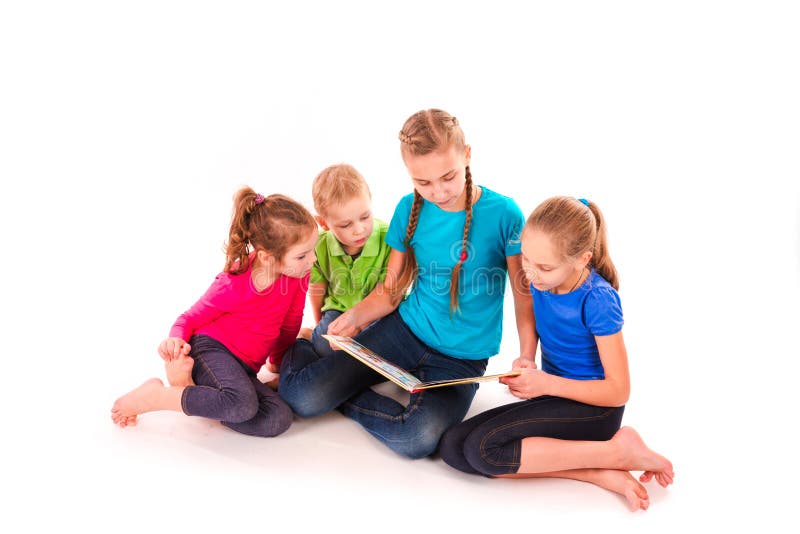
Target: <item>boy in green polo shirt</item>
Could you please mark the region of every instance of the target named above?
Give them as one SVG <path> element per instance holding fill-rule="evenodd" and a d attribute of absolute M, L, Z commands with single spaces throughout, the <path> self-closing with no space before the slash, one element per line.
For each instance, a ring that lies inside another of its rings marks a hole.
<path fill-rule="evenodd" d="M 373 217 L 371 207 L 371 194 L 368 186 L 362 175 L 350 165 L 341 164 L 327 167 L 315 179 L 311 189 L 318 222 L 323 229 L 315 250 L 317 258 L 310 275 L 309 297 L 317 325 L 309 337 L 317 353 L 324 356 L 332 351 L 329 342 L 321 336 L 327 333 L 328 325 L 345 311 L 361 301 L 384 277 L 390 249 L 385 240 L 388 224 Z"/>

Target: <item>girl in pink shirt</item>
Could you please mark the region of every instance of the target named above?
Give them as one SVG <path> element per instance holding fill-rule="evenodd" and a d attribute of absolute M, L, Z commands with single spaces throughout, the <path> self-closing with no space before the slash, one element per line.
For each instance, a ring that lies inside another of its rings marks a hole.
<path fill-rule="evenodd" d="M 171 410 L 221 421 L 223 425 L 244 434 L 268 437 L 283 433 L 292 423 L 292 411 L 276 392 L 258 380 L 256 373 L 266 363 L 270 372 L 278 372 L 283 352 L 293 343 L 300 328 L 311 268 L 316 259 L 314 250 L 318 234 L 316 220 L 302 205 L 282 195 L 263 197 L 246 186 L 236 194 L 224 269 L 201 298 L 176 320 L 167 339 L 161 343 L 158 350 L 165 363 L 168 385 L 154 377 L 115 401 L 112 410 L 112 420 L 121 427 L 135 424 L 137 415 L 155 410 Z"/>

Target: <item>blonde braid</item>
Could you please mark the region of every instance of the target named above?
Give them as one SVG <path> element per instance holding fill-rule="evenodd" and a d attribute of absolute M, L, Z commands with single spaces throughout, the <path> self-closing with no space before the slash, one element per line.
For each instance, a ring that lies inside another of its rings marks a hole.
<path fill-rule="evenodd" d="M 451 276 L 450 307 L 450 315 L 459 310 L 458 298 L 459 288 L 459 277 L 461 268 L 463 263 L 467 258 L 467 254 L 468 236 L 471 225 L 473 212 L 472 207 L 473 183 L 469 166 L 466 166 L 466 180 L 465 189 L 466 197 L 465 202 L 466 218 L 462 238 L 462 243 L 459 258 L 453 269 Z"/>
<path fill-rule="evenodd" d="M 406 249 L 405 254 L 405 259 L 402 270 L 398 278 L 397 283 L 392 295 L 392 300 L 393 304 L 399 303 L 404 297 L 406 292 L 416 279 L 418 272 L 418 265 L 413 248 L 410 243 L 416 230 L 423 203 L 423 199 L 419 192 L 414 190 L 414 199 L 409 217 L 404 244 Z"/>

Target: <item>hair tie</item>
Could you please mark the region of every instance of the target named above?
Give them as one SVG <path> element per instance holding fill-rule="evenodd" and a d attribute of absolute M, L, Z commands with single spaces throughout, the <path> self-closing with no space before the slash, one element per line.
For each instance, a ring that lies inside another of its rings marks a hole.
<path fill-rule="evenodd" d="M 460 262 L 464 263 L 463 262 L 467 260 L 468 255 L 466 251 L 462 251 L 460 257 Z"/>
<path fill-rule="evenodd" d="M 260 194 L 256 194 L 254 201 L 256 205 L 258 205 L 264 202 L 265 198 L 264 196 Z"/>
<path fill-rule="evenodd" d="M 587 207 L 589 207 L 589 201 L 584 198 L 582 198 L 576 199 Z"/>

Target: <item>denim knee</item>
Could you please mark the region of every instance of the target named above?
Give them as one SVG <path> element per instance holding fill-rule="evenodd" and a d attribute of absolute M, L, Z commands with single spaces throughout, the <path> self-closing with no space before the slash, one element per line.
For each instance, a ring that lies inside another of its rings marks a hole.
<path fill-rule="evenodd" d="M 336 386 L 329 380 L 307 374 L 307 366 L 320 358 L 309 341 L 300 338 L 284 355 L 280 374 L 278 392 L 280 396 L 298 416 L 308 418 L 324 414 L 336 407 L 338 403 L 333 401 L 334 395 L 332 388 Z"/>
<path fill-rule="evenodd" d="M 304 418 L 308 418 L 318 416 L 328 412 L 332 409 L 329 401 L 325 395 L 318 394 L 318 392 L 310 388 L 293 388 L 291 383 L 287 384 L 281 382 L 278 390 L 281 397 L 296 415 Z"/>
<path fill-rule="evenodd" d="M 404 424 L 395 427 L 395 435 L 390 437 L 374 434 L 391 449 L 401 455 L 411 459 L 420 459 L 431 455 L 437 451 L 442 433 L 434 424 L 414 424 L 410 421 L 406 420 Z"/>
<path fill-rule="evenodd" d="M 228 388 L 223 388 L 218 391 L 221 399 L 221 410 L 222 408 L 221 420 L 226 422 L 237 423 L 248 421 L 254 418 L 258 412 L 259 404 L 258 397 L 255 391 L 251 389 L 235 390 Z"/>
<path fill-rule="evenodd" d="M 449 466 L 460 471 L 467 473 L 474 474 L 478 473 L 469 463 L 465 457 L 464 450 L 464 433 L 458 424 L 444 433 L 439 444 L 439 454 L 442 460 Z"/>
<path fill-rule="evenodd" d="M 263 418 L 263 420 L 256 430 L 257 435 L 264 437 L 273 437 L 284 433 L 291 425 L 293 421 L 293 414 L 291 408 L 283 402 L 279 402 L 272 406 L 269 415 Z"/>
<path fill-rule="evenodd" d="M 423 433 L 423 435 L 417 436 L 406 440 L 398 441 L 385 441 L 386 445 L 397 453 L 410 459 L 420 459 L 431 455 L 436 452 L 439 442 L 439 434 L 434 435 L 430 433 Z"/>
<path fill-rule="evenodd" d="M 520 463 L 521 441 L 517 440 L 506 443 L 502 443 L 490 440 L 485 432 L 472 431 L 463 442 L 463 456 L 472 468 L 479 473 L 489 476 L 494 476 L 517 473 Z"/>

